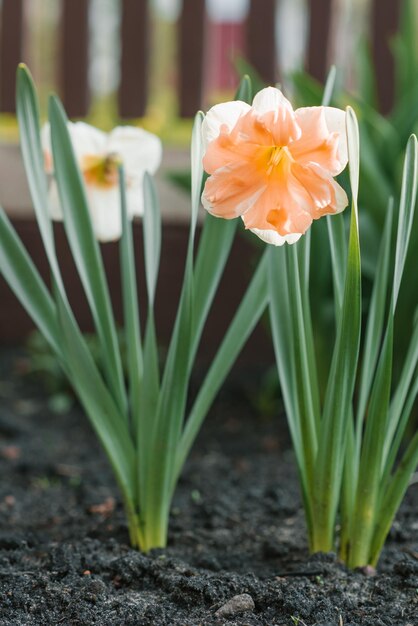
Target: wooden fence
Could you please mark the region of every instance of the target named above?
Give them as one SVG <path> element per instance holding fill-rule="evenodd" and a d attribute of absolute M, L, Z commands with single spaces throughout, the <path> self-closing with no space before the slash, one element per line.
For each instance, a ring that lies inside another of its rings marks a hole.
<path fill-rule="evenodd" d="M 121 34 L 120 84 L 118 94 L 118 113 L 123 118 L 141 117 L 147 107 L 150 34 L 150 8 L 148 0 L 121 0 Z M 83 117 L 87 113 L 90 100 L 88 81 L 89 0 L 62 0 L 61 25 L 61 53 L 58 61 L 59 73 L 57 80 L 66 109 L 71 117 Z M 202 80 L 205 56 L 211 53 L 205 47 L 206 19 L 205 0 L 183 0 L 178 31 L 178 86 L 179 112 L 182 117 L 190 117 L 202 106 L 203 86 Z M 280 0 L 251 0 L 246 27 L 246 57 L 266 82 L 273 83 L 279 79 L 275 27 L 275 14 Z M 15 69 L 23 54 L 25 30 L 23 4 L 31 0 L 3 0 L 1 14 L 0 69 L 0 112 L 15 112 Z M 386 112 L 390 109 L 393 97 L 393 64 L 389 45 L 390 39 L 397 28 L 402 0 L 372 0 L 370 34 L 377 77 L 381 109 Z M 309 0 L 310 14 L 306 69 L 316 78 L 323 81 L 330 60 L 328 54 L 333 11 L 337 10 L 338 0 Z"/>

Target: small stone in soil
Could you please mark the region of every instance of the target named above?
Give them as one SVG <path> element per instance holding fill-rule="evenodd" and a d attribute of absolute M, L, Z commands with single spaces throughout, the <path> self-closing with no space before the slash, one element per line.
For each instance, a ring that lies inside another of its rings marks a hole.
<path fill-rule="evenodd" d="M 216 611 L 215 616 L 220 618 L 233 616 L 248 611 L 253 611 L 255 607 L 254 602 L 252 598 L 249 594 L 244 593 L 233 597 L 229 600 L 222 606 Z"/>

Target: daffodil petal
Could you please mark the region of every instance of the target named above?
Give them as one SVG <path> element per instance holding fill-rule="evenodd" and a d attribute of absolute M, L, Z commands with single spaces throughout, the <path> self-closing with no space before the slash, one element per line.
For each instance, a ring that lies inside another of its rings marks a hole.
<path fill-rule="evenodd" d="M 293 113 L 292 105 L 279 89 L 270 86 L 263 89 L 256 94 L 252 104 L 253 108 L 258 115 L 262 115 L 273 111 L 277 111 L 283 107 Z"/>
<path fill-rule="evenodd" d="M 333 179 L 331 179 L 330 182 L 332 186 L 334 193 L 334 198 L 331 203 L 330 207 L 332 208 L 335 213 L 339 213 L 343 211 L 348 205 L 348 198 L 346 193 L 344 189 Z"/>
<path fill-rule="evenodd" d="M 273 137 L 277 145 L 286 145 L 291 140 L 295 140 L 299 138 L 301 134 L 301 130 L 298 125 L 291 103 L 285 97 L 279 89 L 272 87 L 267 87 L 256 94 L 253 101 L 253 109 L 256 115 L 264 119 L 265 123 L 270 129 Z"/>
<path fill-rule="evenodd" d="M 155 135 L 141 128 L 131 127 L 117 127 L 109 134 L 106 146 L 106 153 L 115 153 L 119 155 L 125 168 L 128 187 L 135 182 L 141 183 L 143 175 L 146 171 L 153 175 L 160 166 L 162 158 L 162 145 L 160 139 Z"/>
<path fill-rule="evenodd" d="M 119 239 L 122 233 L 121 209 L 120 204 L 120 196 L 118 187 L 104 190 L 89 186 L 87 189 L 87 195 L 92 223 L 94 232 L 97 239 L 102 242 L 107 242 Z"/>
<path fill-rule="evenodd" d="M 346 167 L 348 160 L 347 135 L 346 132 L 346 114 L 343 110 L 333 107 L 323 107 L 325 115 L 326 122 L 329 132 L 339 132 L 338 155 L 342 170 Z"/>
<path fill-rule="evenodd" d="M 287 243 L 291 245 L 297 242 L 301 237 L 303 233 L 295 233 L 283 236 L 279 235 L 276 230 L 265 230 L 253 228 L 250 231 L 256 235 L 265 242 L 272 245 L 277 246 L 281 246 Z"/>
<path fill-rule="evenodd" d="M 208 144 L 219 136 L 221 129 L 221 127 L 225 125 L 230 132 L 237 123 L 239 118 L 247 113 L 251 110 L 250 105 L 242 101 L 231 101 L 213 106 L 207 113 L 202 124 L 202 131 L 203 147 L 205 151 L 208 145 Z"/>
<path fill-rule="evenodd" d="M 83 122 L 78 122 L 74 123 L 68 122 L 68 129 L 77 161 L 81 164 L 82 158 L 86 155 L 92 155 L 103 154 L 106 148 L 107 136 L 104 132 L 90 125 Z"/>
<path fill-rule="evenodd" d="M 60 201 L 57 184 L 53 178 L 50 183 L 48 193 L 48 203 L 49 213 L 52 220 L 57 221 L 63 221 L 63 214 Z"/>
<path fill-rule="evenodd" d="M 128 217 L 132 218 L 136 216 L 143 216 L 144 212 L 144 208 L 143 189 L 142 184 L 136 184 L 127 187 L 126 192 L 127 205 L 127 209 Z"/>
<path fill-rule="evenodd" d="M 296 110 L 295 114 L 299 125 L 302 129 L 302 135 L 300 139 L 292 144 L 290 148 L 295 157 L 304 161 L 311 160 L 326 169 L 333 175 L 337 175 L 346 167 L 348 159 L 345 119 L 346 113 L 342 110 L 331 107 L 304 107 Z"/>

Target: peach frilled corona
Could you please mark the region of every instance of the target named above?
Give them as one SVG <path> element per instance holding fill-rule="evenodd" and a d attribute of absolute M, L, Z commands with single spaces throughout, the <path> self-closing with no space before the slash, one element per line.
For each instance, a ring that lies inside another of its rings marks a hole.
<path fill-rule="evenodd" d="M 203 206 L 214 216 L 229 219 L 241 216 L 246 227 L 269 244 L 279 245 L 295 243 L 307 230 L 314 220 L 326 215 L 341 212 L 348 204 L 346 193 L 334 179 L 347 166 L 347 148 L 344 111 L 331 107 L 307 107 L 294 110 L 289 102 L 277 88 L 269 87 L 255 95 L 252 106 L 240 101 L 222 103 L 211 108 L 206 116 L 202 127 L 204 147 L 203 167 L 210 176 L 206 182 L 202 197 Z"/>

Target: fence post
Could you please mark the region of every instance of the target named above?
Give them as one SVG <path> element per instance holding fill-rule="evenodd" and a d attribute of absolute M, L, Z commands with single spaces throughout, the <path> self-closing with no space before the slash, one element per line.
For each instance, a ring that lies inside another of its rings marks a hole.
<path fill-rule="evenodd" d="M 306 68 L 310 75 L 321 82 L 325 81 L 328 71 L 328 57 L 330 34 L 334 4 L 334 0 L 309 0 L 310 9 L 308 50 L 306 62 Z"/>
<path fill-rule="evenodd" d="M 83 117 L 88 113 L 89 103 L 88 72 L 89 66 L 89 0 L 64 0 L 61 17 L 62 41 L 62 48 L 60 69 L 61 73 L 60 80 L 63 102 L 69 117 Z"/>
<path fill-rule="evenodd" d="M 14 113 L 16 108 L 15 103 L 16 75 L 17 64 L 22 61 L 23 45 L 23 0 L 3 0 L 3 5 L 1 11 L 1 28 L 0 51 L 0 112 Z"/>
<path fill-rule="evenodd" d="M 205 50 L 205 20 L 206 22 L 205 0 L 183 0 L 183 4 L 179 26 L 179 111 L 181 117 L 193 117 L 198 110 L 202 107 L 203 87 L 204 54 Z"/>
<path fill-rule="evenodd" d="M 382 113 L 389 113 L 392 108 L 394 102 L 395 80 L 395 72 L 394 61 L 390 46 L 391 37 L 397 32 L 400 20 L 402 0 L 373 0 L 371 17 L 372 23 L 372 49 L 375 68 L 379 105 Z"/>
<path fill-rule="evenodd" d="M 263 80 L 268 84 L 275 84 L 279 79 L 278 62 L 276 46 L 275 25 L 276 27 L 276 0 L 251 0 L 250 8 L 247 23 L 247 52 L 248 60 Z"/>
<path fill-rule="evenodd" d="M 149 21 L 148 0 L 122 0 L 121 49 L 121 79 L 118 97 L 119 113 L 122 118 L 130 118 L 144 116 L 148 98 L 149 27 Z"/>

